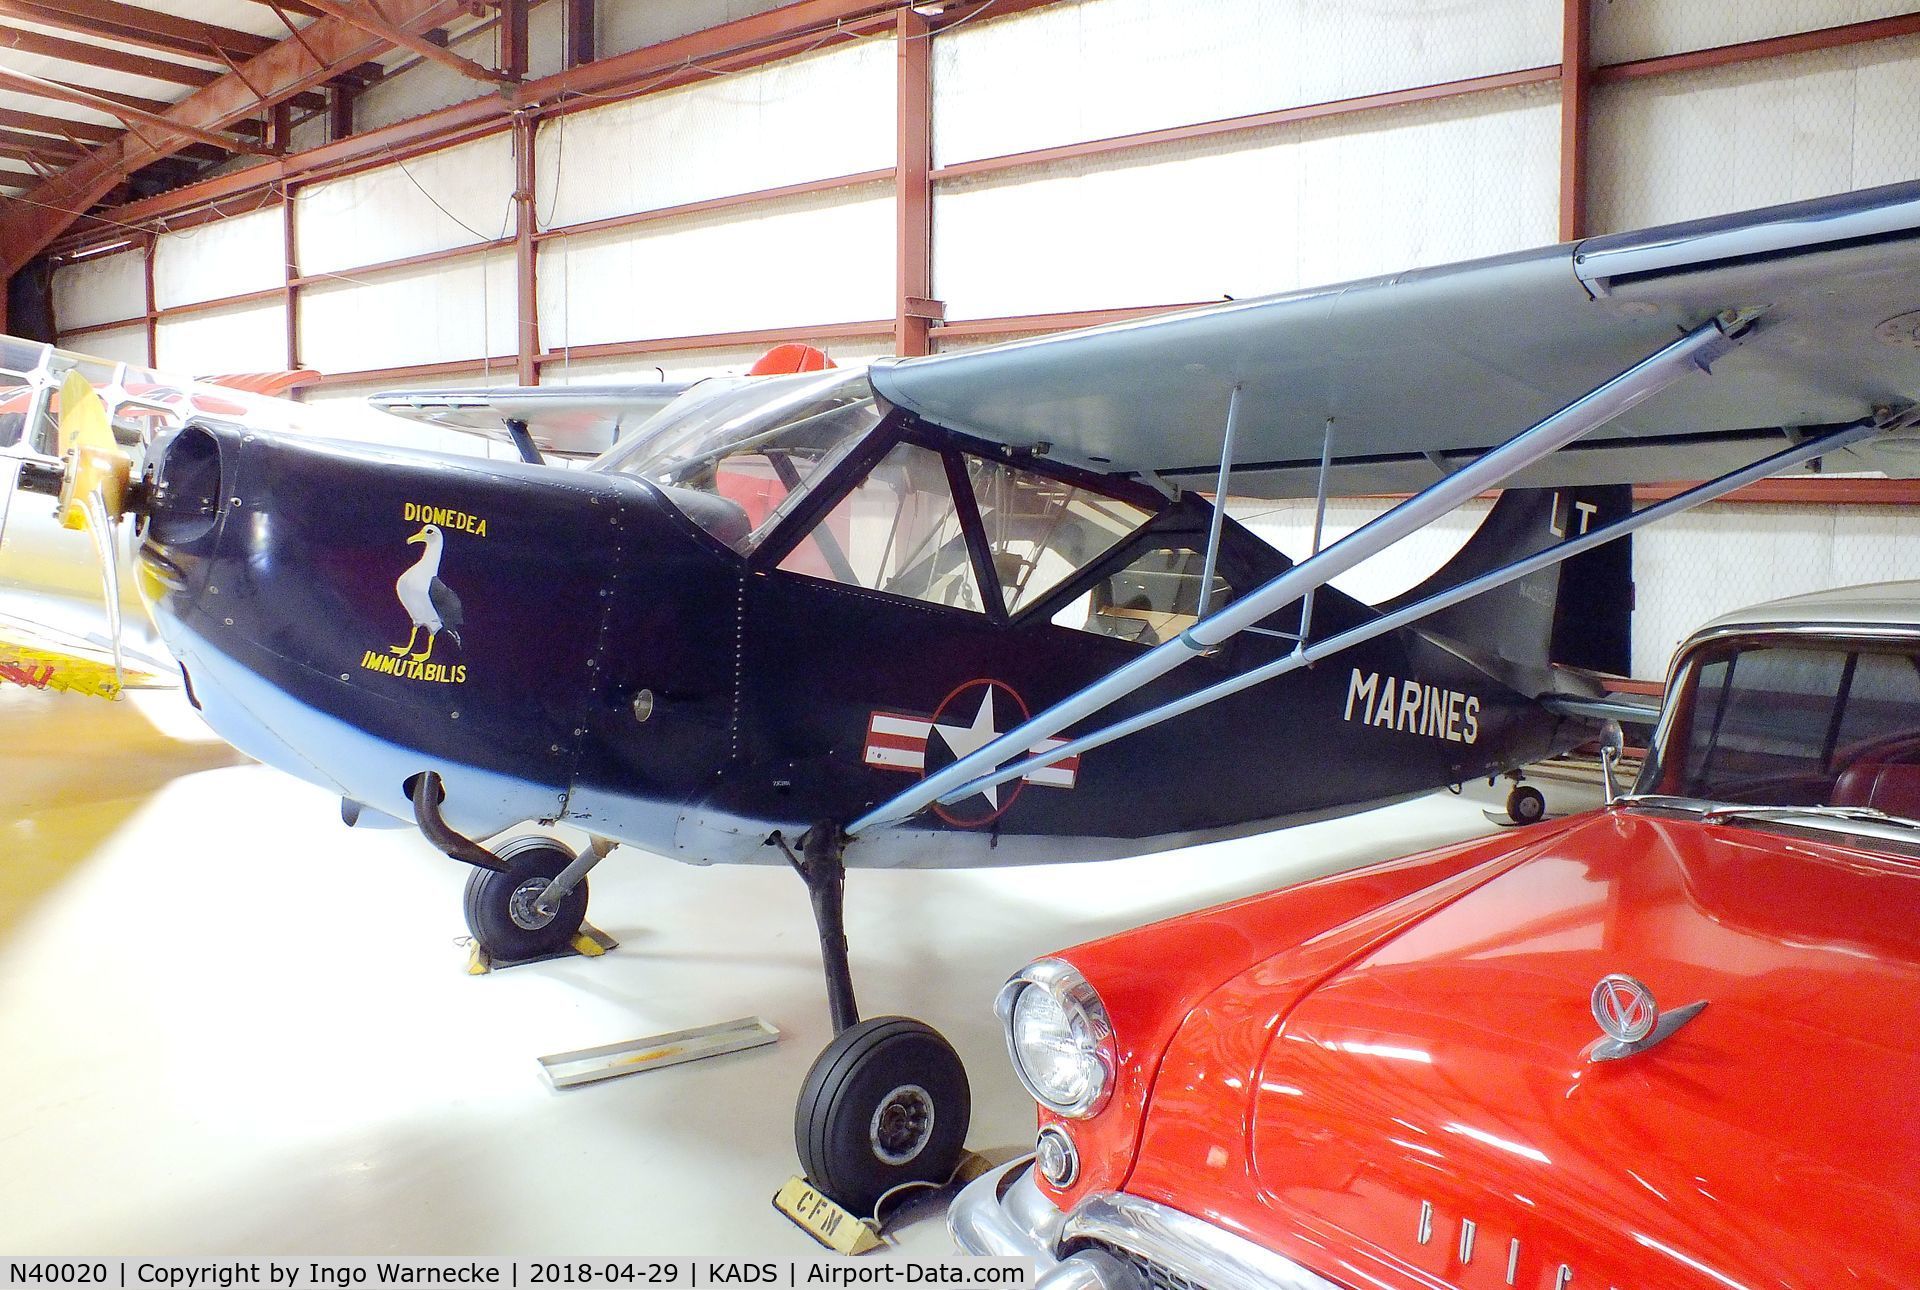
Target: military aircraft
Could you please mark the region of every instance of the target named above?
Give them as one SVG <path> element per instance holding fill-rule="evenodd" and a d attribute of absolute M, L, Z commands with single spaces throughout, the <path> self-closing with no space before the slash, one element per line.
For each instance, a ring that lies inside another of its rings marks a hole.
<path fill-rule="evenodd" d="M 160 438 L 137 479 L 109 445 L 86 441 L 23 470 L 22 485 L 62 494 L 62 515 L 137 523 L 141 585 L 197 708 L 240 749 L 339 793 L 349 809 L 412 819 L 435 846 L 474 867 L 465 910 L 478 939 L 503 958 L 562 945 L 586 913 L 588 872 L 619 842 L 692 863 L 790 863 L 812 897 L 837 1037 L 812 1068 L 795 1115 L 801 1163 L 825 1190 L 863 1211 L 893 1186 L 948 1176 L 967 1130 L 967 1078 L 950 1045 L 917 1020 L 858 1017 L 841 912 L 847 868 L 1024 864 L 1142 854 L 1355 810 L 1512 768 L 1595 735 L 1613 711 L 1557 659 L 1619 627 L 1617 614 L 1587 612 L 1625 594 L 1618 562 L 1561 567 L 1642 525 L 1783 470 L 1914 471 L 1920 359 L 1920 185 L 1906 185 L 949 355 L 687 388 L 580 470 L 539 461 L 540 400 L 553 399 L 575 430 L 611 434 L 636 413 L 629 395 L 479 391 L 415 400 L 422 417 L 505 425 L 528 461 L 462 459 L 309 439 L 256 414 L 196 413 Z M 1408 493 L 1376 520 L 1294 563 L 1235 523 L 1207 498 L 1316 496 Z M 1492 488 L 1507 489 L 1476 536 L 1427 582 L 1381 606 L 1344 596 L 1329 581 Z M 596 839 L 579 857 L 541 837 L 490 850 L 479 842 L 523 821 L 567 821 Z M 1626 483 L 1706 477 L 1710 481 L 1630 514 Z M 55 385 L 74 360 L 43 348 L 32 379 Z"/>

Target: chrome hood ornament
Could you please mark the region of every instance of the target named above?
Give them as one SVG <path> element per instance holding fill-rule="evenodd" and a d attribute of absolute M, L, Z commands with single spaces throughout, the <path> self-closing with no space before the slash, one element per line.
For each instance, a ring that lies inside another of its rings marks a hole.
<path fill-rule="evenodd" d="M 1649 988 L 1634 977 L 1619 972 L 1603 976 L 1590 995 L 1591 1010 L 1605 1037 L 1588 1048 L 1586 1058 L 1592 1062 L 1615 1060 L 1644 1051 L 1663 1041 L 1696 1016 L 1707 1004 L 1702 1000 L 1663 1014 Z"/>

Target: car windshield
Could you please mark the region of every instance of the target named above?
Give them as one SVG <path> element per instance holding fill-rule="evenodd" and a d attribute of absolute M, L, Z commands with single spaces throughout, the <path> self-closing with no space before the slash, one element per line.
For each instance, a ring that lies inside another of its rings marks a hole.
<path fill-rule="evenodd" d="M 736 550 L 747 551 L 791 508 L 826 467 L 837 461 L 878 424 L 880 412 L 863 368 L 743 381 L 703 382 L 660 411 L 628 439 L 593 461 L 591 469 L 632 475 L 658 486 L 684 513 Z"/>
<path fill-rule="evenodd" d="M 1691 657 L 1671 699 L 1658 753 L 1644 767 L 1634 802 L 1697 809 L 1716 819 L 1815 819 L 1843 825 L 1868 820 L 1920 820 L 1920 648 L 1890 644 L 1793 641 L 1789 643 L 1752 642 L 1705 647 Z"/>

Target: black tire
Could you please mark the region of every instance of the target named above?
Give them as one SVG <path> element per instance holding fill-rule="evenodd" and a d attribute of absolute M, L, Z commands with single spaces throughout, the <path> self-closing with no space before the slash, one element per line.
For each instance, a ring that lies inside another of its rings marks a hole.
<path fill-rule="evenodd" d="M 576 858 L 569 849 L 549 837 L 533 835 L 513 839 L 496 853 L 508 864 L 504 873 L 475 868 L 464 891 L 464 911 L 469 930 L 482 949 L 493 958 L 512 962 L 557 953 L 567 947 L 583 923 L 589 899 L 588 884 L 584 879 L 567 895 L 551 919 L 541 922 L 531 908 L 531 898 L 539 892 L 532 884 L 549 882 Z"/>
<path fill-rule="evenodd" d="M 924 1023 L 907 1017 L 883 1017 L 866 1020 L 842 1032 L 816 1059 L 804 1083 L 796 1106 L 795 1141 L 803 1171 L 815 1185 L 857 1216 L 870 1216 L 884 1193 L 906 1182 L 945 1183 L 962 1157 L 971 1114 L 970 1089 L 962 1060 L 944 1037 Z"/>
<path fill-rule="evenodd" d="M 1511 820 L 1517 824 L 1533 824 L 1545 818 L 1546 804 L 1542 792 L 1528 785 L 1518 785 L 1509 794 L 1505 808 Z"/>

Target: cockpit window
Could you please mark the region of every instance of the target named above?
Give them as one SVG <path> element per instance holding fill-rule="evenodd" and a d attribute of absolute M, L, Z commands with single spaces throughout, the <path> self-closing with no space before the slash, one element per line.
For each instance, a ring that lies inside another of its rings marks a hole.
<path fill-rule="evenodd" d="M 1072 575 L 1095 561 L 1151 519 L 1150 513 L 1129 503 L 1024 469 L 970 456 L 965 460 L 1007 613 L 1012 614 L 1039 600 Z"/>
<path fill-rule="evenodd" d="M 1673 722 L 1665 740 L 1663 765 L 1649 768 L 1657 792 L 1685 797 L 1744 804 L 1871 807 L 1902 816 L 1920 815 L 1920 659 L 1912 650 L 1751 645 L 1705 654 L 1696 660 L 1675 704 Z"/>
<path fill-rule="evenodd" d="M 864 370 L 838 371 L 697 386 L 658 413 L 630 439 L 597 458 L 590 468 L 632 475 L 658 485 L 683 512 L 736 550 L 747 551 L 795 504 L 822 470 L 840 459 L 879 422 L 880 413 Z"/>
<path fill-rule="evenodd" d="M 897 444 L 858 485 L 778 565 L 783 570 L 952 607 L 982 612 L 984 605 L 944 460 L 938 452 L 909 443 Z"/>

